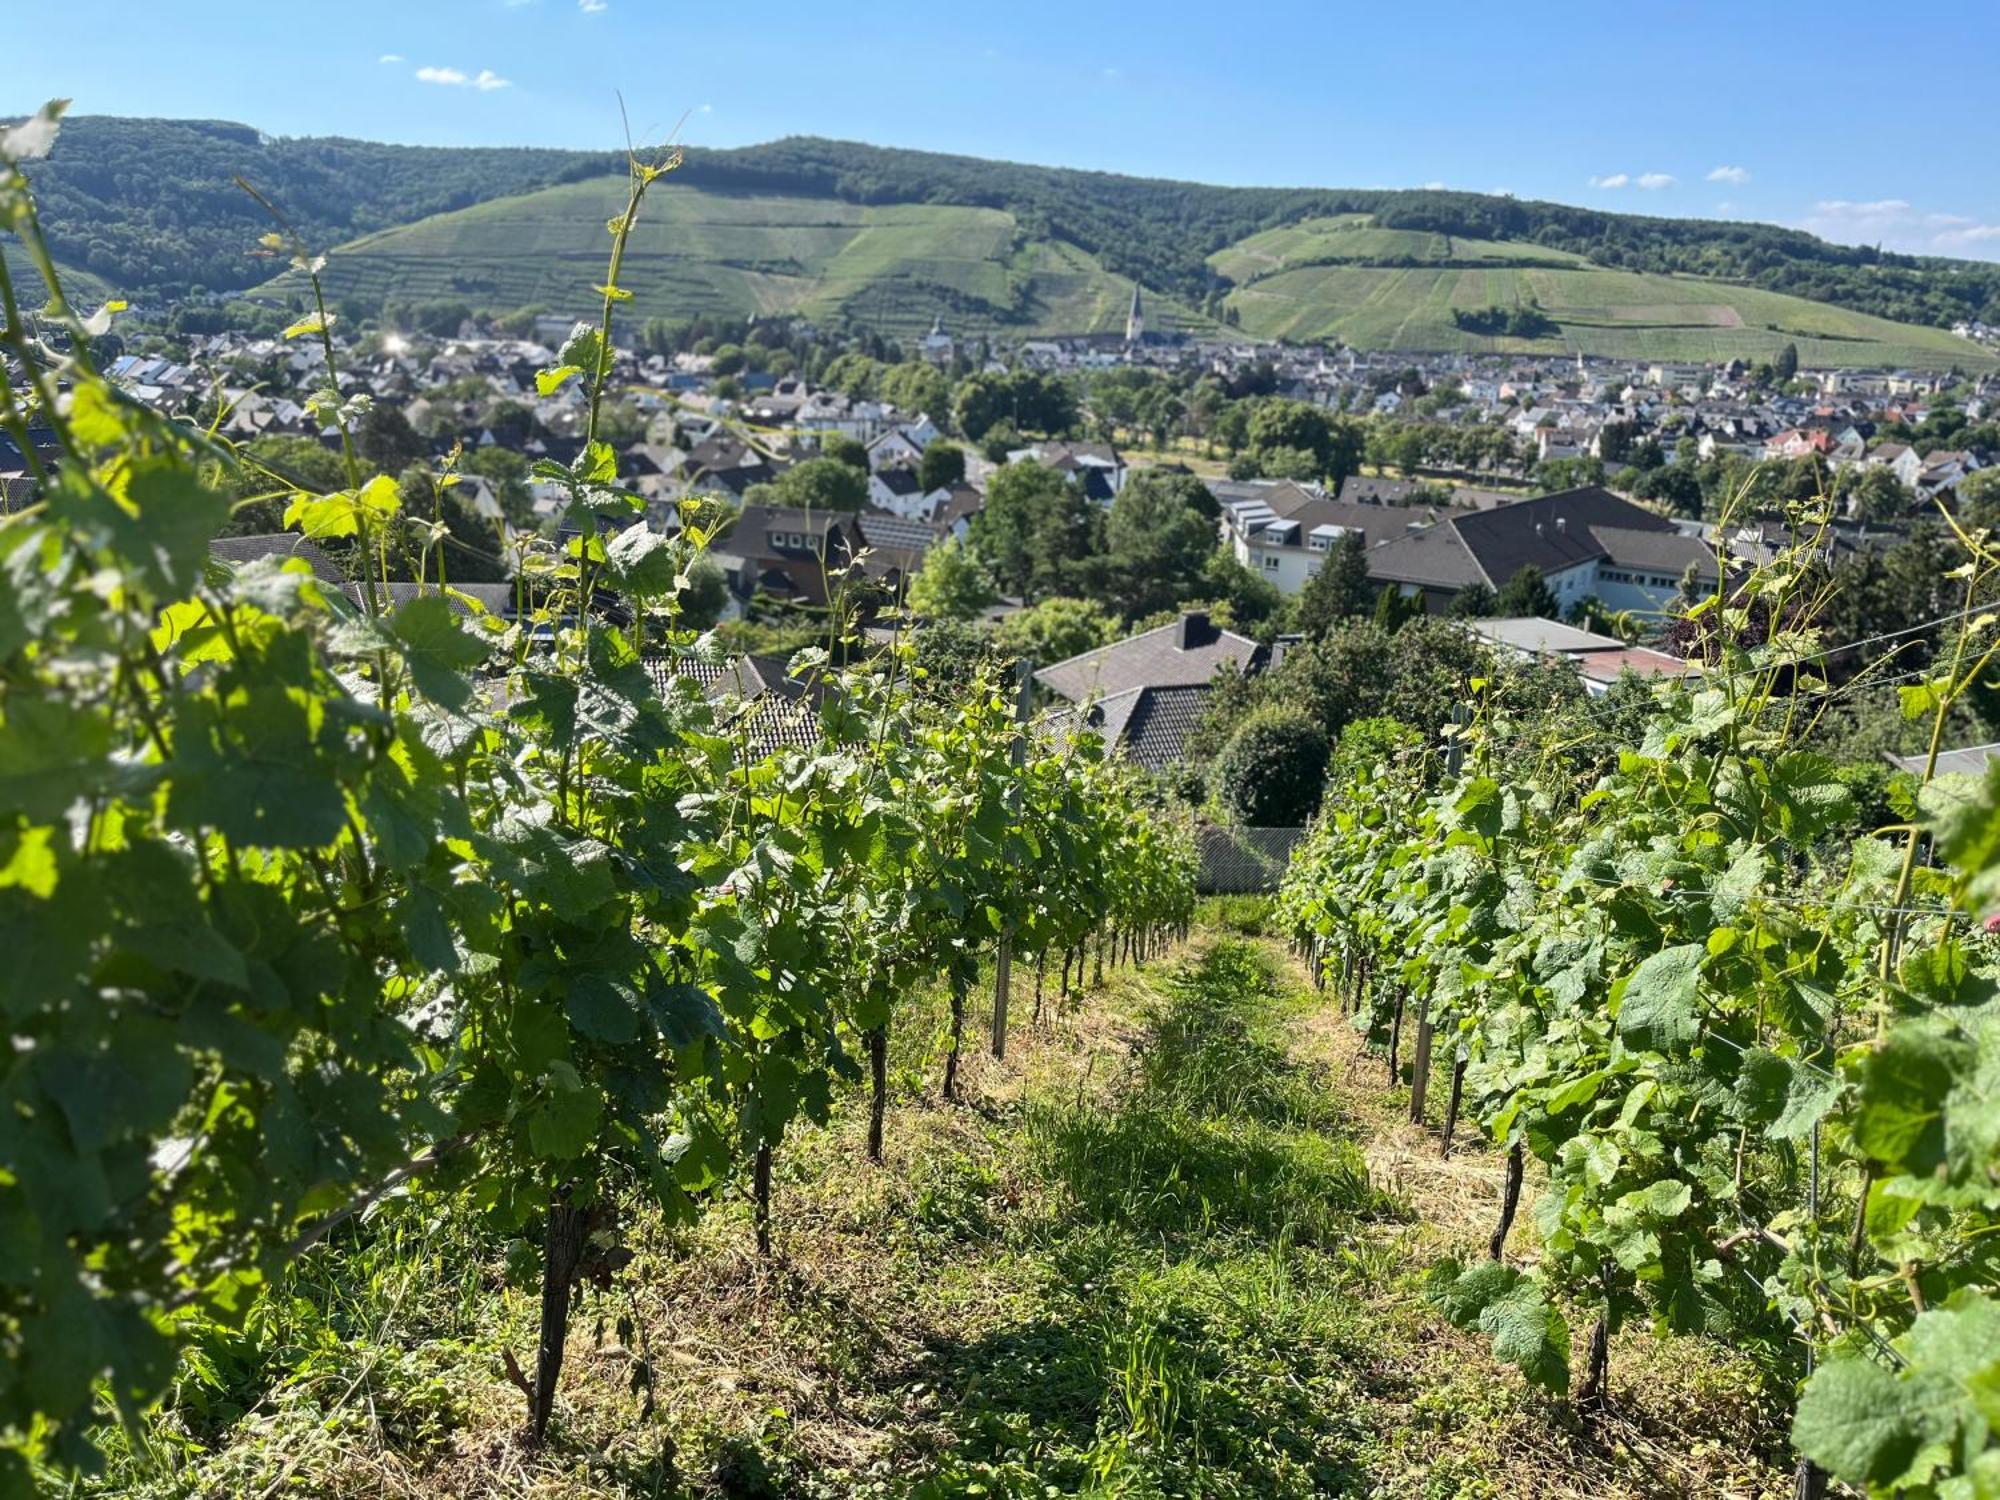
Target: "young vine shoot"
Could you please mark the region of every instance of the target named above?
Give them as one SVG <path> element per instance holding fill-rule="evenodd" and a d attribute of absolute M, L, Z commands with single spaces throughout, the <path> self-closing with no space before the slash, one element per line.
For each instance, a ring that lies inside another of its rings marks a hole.
<path fill-rule="evenodd" d="M 351 484 L 333 493 L 294 492 L 272 475 L 289 526 L 355 560 L 354 599 L 298 559 L 218 566 L 209 545 L 230 514 L 216 477 L 242 461 L 222 442 L 141 408 L 103 378 L 87 352 L 118 307 L 87 316 L 66 301 L 18 164 L 47 150 L 61 111 L 55 106 L 0 138 L 0 226 L 17 234 L 44 283 L 30 291 L 0 262 L 1 344 L 27 379 L 5 387 L 0 420 L 31 455 L 30 424 L 53 431 L 62 460 L 37 474 L 39 502 L 0 523 L 0 926 L 12 955 L 0 988 L 12 1042 L 0 1089 L 0 1495 L 31 1492 L 33 1474 L 93 1468 L 92 1426 L 110 1407 L 130 1421 L 164 1390 L 191 1321 L 238 1317 L 291 1260 L 393 1189 L 451 1194 L 542 1248 L 541 1336 L 531 1362 L 511 1361 L 535 1442 L 548 1427 L 574 1288 L 622 1264 L 614 1206 L 642 1193 L 671 1221 L 694 1215 L 747 1172 L 769 1249 L 772 1161 L 795 1121 L 824 1119 L 836 1088 L 871 1051 L 879 1100 L 883 1038 L 915 988 L 948 977 L 963 991 L 994 946 L 1082 965 L 1087 942 L 1147 948 L 1188 922 L 1193 899 L 1192 839 L 1091 736 L 1018 720 L 1011 681 L 934 691 L 904 641 L 863 661 L 805 652 L 793 665 L 826 703 L 810 746 L 760 746 L 742 715 L 716 717 L 679 664 L 706 650 L 678 622 L 677 601 L 712 525 L 693 504 L 674 538 L 649 529 L 595 424 L 609 377 L 621 255 L 650 188 L 678 159 L 632 160 L 628 206 L 613 222 L 601 321 L 579 326 L 539 385 L 583 382 L 591 427 L 576 463 L 540 467 L 568 496 L 561 540 L 512 542 L 524 609 L 505 623 L 450 587 L 436 518 L 404 511 L 393 479 L 361 480 L 350 435 L 364 407 L 342 388 L 325 305 L 287 331 L 327 355 L 318 412 L 339 429 Z M 316 282 L 320 261 L 279 222 L 266 245 Z M 397 595 L 385 575 L 391 551 L 416 554 L 426 586 Z"/>
<path fill-rule="evenodd" d="M 1442 1123 L 1447 1147 L 1463 1115 L 1507 1153 L 1506 1192 L 1485 1261 L 1436 1266 L 1429 1293 L 1455 1324 L 1479 1330 L 1534 1383 L 1588 1406 L 1605 1399 L 1611 1335 L 1627 1324 L 1795 1350 L 1808 1371 L 1792 1428 L 1804 1492 L 1822 1492 L 1826 1474 L 1881 1494 L 1998 1494 L 2000 1391 L 2000 1023 L 1992 942 L 1980 920 L 2000 896 L 2000 774 L 1974 788 L 1930 781 L 1903 828 L 1861 837 L 1829 837 L 1853 818 L 1849 792 L 1825 757 L 1792 747 L 1813 704 L 1806 540 L 1733 593 L 1696 606 L 1715 650 L 1695 687 L 1664 692 L 1644 736 L 1603 765 L 1578 764 L 1575 745 L 1526 741 L 1504 714 L 1482 705 L 1445 759 L 1385 759 L 1329 793 L 1328 810 L 1291 863 L 1280 919 L 1333 998 L 1412 1080 L 1412 1115 L 1424 1118 L 1433 1063 L 1449 1082 Z M 1932 758 L 1950 707 L 1991 666 L 2000 618 L 1970 610 L 1955 649 L 1902 696 L 1906 716 L 1933 723 Z M 1507 1247 L 1529 1160 L 1538 1168 L 1532 1264 L 1510 1262 Z M 1983 538 L 1965 534 L 1964 597 L 1979 598 L 2000 559 Z M 1756 616 L 1788 625 L 1753 651 L 1732 646 Z"/>

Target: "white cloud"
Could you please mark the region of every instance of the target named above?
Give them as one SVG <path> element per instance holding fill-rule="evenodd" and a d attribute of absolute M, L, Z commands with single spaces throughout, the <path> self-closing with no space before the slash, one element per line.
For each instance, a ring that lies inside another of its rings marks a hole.
<path fill-rule="evenodd" d="M 1678 180 L 1670 174 L 1659 172 L 1650 172 L 1634 175 L 1624 171 L 1590 177 L 1588 181 L 1591 187 L 1606 190 L 1616 190 L 1633 185 L 1642 190 L 1653 191 L 1674 187 Z"/>
<path fill-rule="evenodd" d="M 427 65 L 416 69 L 415 76 L 421 82 L 445 86 L 467 87 L 480 91 L 491 91 L 510 87 L 512 81 L 498 75 L 489 69 L 482 69 L 472 76 L 456 68 Z"/>
<path fill-rule="evenodd" d="M 608 10 L 608 0 L 578 0 L 578 9 L 585 14 L 599 14 Z"/>
<path fill-rule="evenodd" d="M 378 64 L 398 64 L 407 60 L 402 54 L 392 52 L 383 54 L 378 57 Z"/>
<path fill-rule="evenodd" d="M 1746 167 L 1731 165 L 1722 165 L 1714 168 L 1707 175 L 1706 180 L 1710 182 L 1722 182 L 1737 186 L 1744 185 L 1750 181 L 1752 175 Z"/>
<path fill-rule="evenodd" d="M 1966 256 L 2000 260 L 2000 223 L 1983 222 L 1963 214 L 1922 210 L 1900 197 L 1871 200 L 1820 200 L 1798 226 L 1836 243 L 1879 245 L 1883 248 L 1911 253 Z"/>
<path fill-rule="evenodd" d="M 698 113 L 705 115 L 712 114 L 714 107 L 711 103 L 703 103 L 698 108 Z"/>
<path fill-rule="evenodd" d="M 1446 183 L 1439 180 L 1432 180 L 1421 184 L 1422 189 L 1428 191 L 1443 191 L 1447 189 Z"/>

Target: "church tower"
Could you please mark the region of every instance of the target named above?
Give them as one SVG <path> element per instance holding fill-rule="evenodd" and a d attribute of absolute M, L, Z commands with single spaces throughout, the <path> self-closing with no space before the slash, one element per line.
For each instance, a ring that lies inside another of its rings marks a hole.
<path fill-rule="evenodd" d="M 1144 317 L 1140 287 L 1135 279 L 1125 333 L 1125 340 L 1128 345 L 1136 345 L 1142 341 L 1144 334 Z"/>

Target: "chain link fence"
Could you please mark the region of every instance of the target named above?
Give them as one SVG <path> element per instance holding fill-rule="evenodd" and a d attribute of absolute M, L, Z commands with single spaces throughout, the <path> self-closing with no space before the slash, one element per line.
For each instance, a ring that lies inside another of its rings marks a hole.
<path fill-rule="evenodd" d="M 1197 889 L 1205 894 L 1263 893 L 1277 890 L 1292 852 L 1307 830 L 1294 827 L 1225 827 L 1204 824 L 1196 829 L 1200 866 Z"/>

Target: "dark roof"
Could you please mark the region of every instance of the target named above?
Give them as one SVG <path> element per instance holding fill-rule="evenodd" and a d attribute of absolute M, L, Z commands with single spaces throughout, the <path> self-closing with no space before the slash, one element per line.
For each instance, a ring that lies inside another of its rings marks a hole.
<path fill-rule="evenodd" d="M 1039 461 L 1045 466 L 1066 471 L 1083 466 L 1082 461 L 1091 459 L 1098 465 L 1123 465 L 1123 461 L 1114 446 L 1108 443 L 1089 441 L 1050 440 L 1036 445 Z"/>
<path fill-rule="evenodd" d="M 213 538 L 209 550 L 213 557 L 234 567 L 265 557 L 297 557 L 306 561 L 319 581 L 339 586 L 347 582 L 344 573 L 318 545 L 297 533 L 283 532 Z"/>
<path fill-rule="evenodd" d="M 1228 485 L 1226 499 L 1219 486 L 1216 497 L 1230 515 L 1246 502 L 1264 507 L 1282 521 L 1295 523 L 1296 532 L 1288 538 L 1277 538 L 1306 548 L 1315 529 L 1328 526 L 1362 533 L 1366 547 L 1373 548 L 1408 534 L 1411 527 L 1434 521 L 1443 513 L 1429 508 L 1399 507 L 1334 500 L 1286 480 L 1260 488 L 1249 484 Z M 1270 527 L 1267 520 L 1259 530 Z"/>
<path fill-rule="evenodd" d="M 1402 502 L 1421 488 L 1431 488 L 1423 481 L 1397 479 L 1375 476 L 1350 475 L 1341 484 L 1338 494 L 1339 501 L 1350 503 L 1394 504 Z"/>
<path fill-rule="evenodd" d="M 658 692 L 665 696 L 676 677 L 695 682 L 710 702 L 724 705 L 716 720 L 731 734 L 746 733 L 753 755 L 764 756 L 782 745 L 810 751 L 821 742 L 820 708 L 828 691 L 819 681 L 809 683 L 789 675 L 787 659 L 773 655 L 745 655 L 721 661 L 695 656 L 655 654 L 644 657 L 644 665 Z"/>
<path fill-rule="evenodd" d="M 1057 663 L 1035 674 L 1037 682 L 1075 703 L 1095 697 L 1107 699 L 1145 687 L 1205 686 L 1227 662 L 1249 671 L 1261 664 L 1263 652 L 1255 641 L 1214 625 L 1204 613 L 1195 612 L 1162 626 Z"/>
<path fill-rule="evenodd" d="M 1691 563 L 1696 566 L 1699 574 L 1712 579 L 1716 576 L 1715 553 L 1705 541 L 1674 531 L 1642 530 L 1619 526 L 1594 526 L 1589 529 L 1603 549 L 1606 560 L 1617 567 L 1636 568 L 1681 575 Z"/>
<path fill-rule="evenodd" d="M 897 516 L 889 512 L 871 508 L 856 515 L 857 529 L 862 545 L 879 551 L 906 554 L 911 561 L 919 561 L 947 532 L 933 523 Z"/>
<path fill-rule="evenodd" d="M 953 487 L 950 496 L 938 510 L 936 520 L 941 524 L 949 525 L 961 518 L 968 518 L 983 510 L 985 502 L 984 493 L 969 484 L 961 484 Z"/>
<path fill-rule="evenodd" d="M 1097 704 L 1098 718 L 1105 740 L 1143 768 L 1153 772 L 1181 762 L 1184 741 L 1200 721 L 1211 690 L 1207 684 L 1139 688 Z"/>
<path fill-rule="evenodd" d="M 772 534 L 817 537 L 823 544 L 846 545 L 853 517 L 845 512 L 750 504 L 743 506 L 724 535 L 731 550 L 746 556 L 817 557 L 812 548 L 789 548 L 776 546 L 769 541 Z"/>
<path fill-rule="evenodd" d="M 1370 578 L 1456 589 L 1487 581 L 1475 557 L 1455 527 L 1446 522 L 1408 531 L 1367 554 Z"/>
<path fill-rule="evenodd" d="M 448 603 L 457 614 L 470 616 L 473 612 L 465 600 L 475 600 L 488 613 L 503 619 L 512 618 L 515 612 L 516 592 L 514 584 L 503 582 L 452 583 L 442 591 Z M 394 581 L 379 586 L 386 590 L 386 603 L 392 606 L 402 604 L 421 595 L 440 593 L 440 589 L 435 582 L 421 584 L 405 581 Z M 350 585 L 347 592 L 358 597 L 362 591 L 361 585 Z"/>
<path fill-rule="evenodd" d="M 1393 540 L 1370 554 L 1370 575 L 1399 582 L 1455 588 L 1483 582 L 1498 589 L 1528 565 L 1548 576 L 1608 554 L 1592 528 L 1607 527 L 1629 533 L 1654 532 L 1676 535 L 1671 521 L 1596 486 L 1585 486 L 1474 512 L 1454 512 L 1434 526 Z"/>
<path fill-rule="evenodd" d="M 915 470 L 899 465 L 891 465 L 875 472 L 873 477 L 894 495 L 903 496 L 919 494 L 923 491 Z"/>

